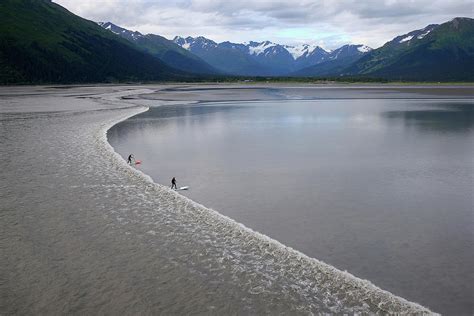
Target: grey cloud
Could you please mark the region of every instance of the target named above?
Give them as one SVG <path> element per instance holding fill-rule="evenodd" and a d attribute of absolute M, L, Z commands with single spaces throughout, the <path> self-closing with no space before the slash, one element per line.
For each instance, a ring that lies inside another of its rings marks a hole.
<path fill-rule="evenodd" d="M 337 1 L 323 0 L 302 0 L 298 1 L 280 0 L 135 0 L 128 1 L 118 0 L 80 0 L 57 0 L 57 2 L 77 14 L 92 20 L 109 20 L 120 25 L 138 30 L 145 33 L 150 32 L 170 37 L 177 35 L 202 35 L 218 41 L 223 40 L 243 41 L 263 39 L 277 40 L 279 31 L 291 28 L 302 28 L 314 30 L 314 42 L 324 41 L 333 48 L 350 38 L 351 41 L 378 47 L 396 35 L 402 34 L 417 28 L 421 28 L 431 23 L 442 23 L 456 16 L 473 16 L 473 0 L 368 0 L 364 1 L 352 0 Z M 288 39 L 288 41 L 301 42 L 302 38 Z"/>

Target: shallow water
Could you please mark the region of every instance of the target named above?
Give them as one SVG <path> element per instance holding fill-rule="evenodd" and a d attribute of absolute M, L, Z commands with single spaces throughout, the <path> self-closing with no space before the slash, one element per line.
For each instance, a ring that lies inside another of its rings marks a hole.
<path fill-rule="evenodd" d="M 472 279 L 473 253 L 472 200 L 474 141 L 474 108 L 471 100 L 412 99 L 403 94 L 393 95 L 392 91 L 387 99 L 381 91 L 372 99 L 346 99 L 339 91 L 338 100 L 205 103 L 190 105 L 153 107 L 148 111 L 116 125 L 108 133 L 109 140 L 115 149 L 125 157 L 132 152 L 144 162 L 139 168 L 158 182 L 167 185 L 172 176 L 177 176 L 178 186 L 189 185 L 191 189 L 180 193 L 306 254 L 367 279 L 392 292 L 446 314 L 470 314 L 472 310 Z"/>

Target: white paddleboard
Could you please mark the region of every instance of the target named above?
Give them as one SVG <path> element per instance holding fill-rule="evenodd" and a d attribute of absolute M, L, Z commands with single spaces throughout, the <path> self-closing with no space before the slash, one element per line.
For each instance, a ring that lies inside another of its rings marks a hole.
<path fill-rule="evenodd" d="M 189 188 L 189 186 L 184 186 L 182 187 L 181 187 L 177 190 L 188 190 Z"/>

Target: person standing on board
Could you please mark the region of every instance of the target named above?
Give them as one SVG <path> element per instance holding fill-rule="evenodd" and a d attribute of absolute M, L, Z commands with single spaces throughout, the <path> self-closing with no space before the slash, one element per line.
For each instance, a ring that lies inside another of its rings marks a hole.
<path fill-rule="evenodd" d="M 171 181 L 172 185 L 171 186 L 172 189 L 176 189 L 177 191 L 176 180 L 174 176 Z"/>
<path fill-rule="evenodd" d="M 132 163 L 132 157 L 134 159 L 133 153 L 132 155 L 131 153 L 128 157 L 127 161 L 130 166 Z"/>

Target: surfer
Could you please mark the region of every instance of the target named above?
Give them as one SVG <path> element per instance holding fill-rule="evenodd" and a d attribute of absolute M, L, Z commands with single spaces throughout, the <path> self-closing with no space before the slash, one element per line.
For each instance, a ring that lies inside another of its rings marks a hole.
<path fill-rule="evenodd" d="M 171 181 L 172 185 L 171 186 L 172 189 L 177 189 L 176 182 L 176 180 L 174 176 Z"/>
<path fill-rule="evenodd" d="M 132 159 L 134 159 L 133 153 L 132 155 L 131 153 L 128 157 L 127 161 L 130 166 L 132 163 Z"/>

